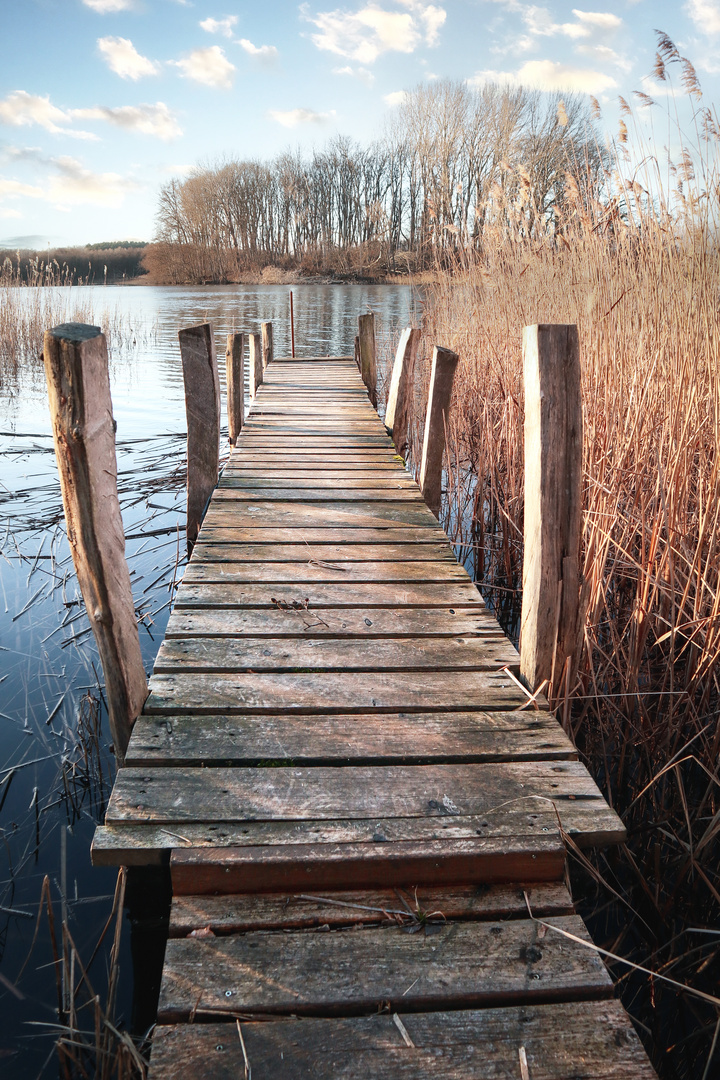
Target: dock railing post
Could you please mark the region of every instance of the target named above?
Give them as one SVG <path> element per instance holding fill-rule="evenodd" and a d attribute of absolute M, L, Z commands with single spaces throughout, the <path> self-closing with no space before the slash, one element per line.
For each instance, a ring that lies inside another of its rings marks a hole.
<path fill-rule="evenodd" d="M 228 432 L 230 444 L 234 446 L 244 423 L 244 357 L 245 335 L 241 333 L 227 334 L 226 365 L 226 377 Z"/>
<path fill-rule="evenodd" d="M 368 394 L 373 407 L 377 409 L 377 377 L 374 315 L 373 312 L 359 316 L 359 338 L 361 369 L 361 376 L 368 390 Z"/>
<path fill-rule="evenodd" d="M 269 321 L 261 322 L 262 348 L 263 370 L 267 369 L 268 365 L 274 360 L 273 335 L 273 324 Z"/>
<path fill-rule="evenodd" d="M 249 341 L 249 387 L 251 400 L 255 398 L 258 390 L 263 381 L 263 354 L 261 337 L 261 333 L 252 333 L 248 335 Z"/>
<path fill-rule="evenodd" d="M 218 371 L 211 326 L 207 323 L 178 331 L 184 383 L 187 421 L 187 518 L 186 529 L 188 545 L 192 546 L 196 540 L 208 502 L 219 479 L 220 401 Z"/>
<path fill-rule="evenodd" d="M 525 468 L 523 589 L 520 642 L 521 674 L 533 693 L 545 679 L 550 683 L 550 696 L 555 698 L 562 683 L 569 687 L 577 663 L 580 635 L 580 580 L 579 561 L 582 524 L 582 421 L 581 374 L 578 331 L 575 325 L 534 325 L 523 328 L 523 353 L 525 396 L 524 445 Z"/>
<path fill-rule="evenodd" d="M 359 371 L 361 372 L 360 340 L 357 334 L 354 339 L 354 358 L 357 365 Z"/>
<path fill-rule="evenodd" d="M 443 454 L 445 449 L 448 413 L 455 372 L 459 359 L 459 355 L 451 350 L 435 346 L 433 352 L 421 462 L 419 484 L 426 503 L 437 518 L 440 512 L 442 488 L 442 468 Z"/>
<path fill-rule="evenodd" d="M 125 556 L 125 540 L 117 490 L 117 466 L 106 340 L 100 328 L 81 324 L 64 324 L 47 331 L 44 337 L 44 360 L 54 441 L 69 542 L 78 580 L 103 667 L 111 733 L 117 762 L 122 765 L 134 721 L 141 712 L 148 690 L 142 658 L 129 571 Z"/>
<path fill-rule="evenodd" d="M 420 335 L 420 330 L 408 327 L 404 330 L 399 342 L 393 367 L 385 417 L 385 425 L 394 442 L 397 452 L 405 457 L 408 446 L 408 430 L 415 364 Z"/>

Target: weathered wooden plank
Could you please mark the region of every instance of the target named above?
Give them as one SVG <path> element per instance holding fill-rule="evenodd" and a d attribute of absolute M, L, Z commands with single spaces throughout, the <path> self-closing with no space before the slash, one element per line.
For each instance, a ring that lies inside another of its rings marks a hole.
<path fill-rule="evenodd" d="M 368 545 L 371 558 L 382 558 L 383 554 L 374 554 L 369 545 L 382 546 L 382 552 L 388 551 L 385 545 L 394 544 L 431 545 L 440 546 L 446 551 L 452 550 L 447 536 L 435 526 L 404 527 L 395 523 L 389 526 L 358 528 L 332 527 L 311 527 L 300 530 L 286 526 L 253 526 L 252 522 L 246 525 L 212 526 L 206 522 L 202 531 L 201 544 L 233 542 L 233 543 L 304 544 Z"/>
<path fill-rule="evenodd" d="M 386 889 L 375 891 L 331 892 L 323 896 L 299 894 L 178 895 L 172 901 L 169 930 L 170 937 L 186 937 L 195 930 L 208 927 L 218 936 L 257 930 L 271 930 L 382 924 L 411 925 L 418 918 L 427 917 L 429 922 L 460 919 L 477 920 L 527 918 L 528 902 L 535 917 L 574 914 L 573 902 L 567 888 L 559 882 L 536 882 L 531 884 L 511 885 L 507 884 L 434 887 L 424 886 L 407 890 Z"/>
<path fill-rule="evenodd" d="M 521 1080 L 519 1050 L 524 1049 L 530 1080 L 656 1080 L 656 1076 L 622 1006 L 615 1000 L 542 1005 L 426 1013 L 407 1013 L 404 1001 L 399 1003 L 403 1025 L 413 1045 L 407 1047 L 391 1014 L 355 1018 L 280 1020 L 270 1023 L 242 1023 L 242 1030 L 247 1056 L 255 1075 L 264 1080 L 355 1080 L 360 1076 L 377 1080 Z M 244 1058 L 235 1025 L 213 1023 L 156 1027 L 148 1080 L 236 1080 L 244 1074 Z"/>
<path fill-rule="evenodd" d="M 221 480 L 221 486 L 232 490 L 277 489 L 286 489 L 291 486 L 296 490 L 315 490 L 332 489 L 337 491 L 338 481 L 342 479 L 343 489 L 357 491 L 382 489 L 389 492 L 411 490 L 417 493 L 417 484 L 406 474 L 400 473 L 391 475 L 367 472 L 360 477 L 348 476 L 344 471 L 319 469 L 316 473 L 294 474 L 290 472 L 280 475 L 273 471 L 264 474 L 257 470 L 240 472 L 226 469 Z"/>
<path fill-rule="evenodd" d="M 335 671 L 298 673 L 190 671 L 179 667 L 171 673 L 154 674 L 149 681 L 149 693 L 143 712 L 148 713 L 216 713 L 235 708 L 251 714 L 285 712 L 289 714 L 306 713 L 424 711 L 471 709 L 510 709 L 519 707 L 527 700 L 525 691 L 504 672 L 467 670 L 459 677 L 451 672 L 416 671 L 406 672 L 341 672 Z"/>
<path fill-rule="evenodd" d="M 320 562 L 340 563 L 391 562 L 400 561 L 404 564 L 443 561 L 454 565 L 456 561 L 449 543 L 400 543 L 380 542 L 376 540 L 365 543 L 278 543 L 271 540 L 257 543 L 245 542 L 206 542 L 203 536 L 203 542 L 196 545 L 193 554 L 193 563 L 204 562 L 224 562 L 241 561 L 269 563 Z"/>
<path fill-rule="evenodd" d="M 155 674 L 178 671 L 241 672 L 308 672 L 312 671 L 341 672 L 383 671 L 388 673 L 422 671 L 497 671 L 508 665 L 513 670 L 519 665 L 518 653 L 499 629 L 495 637 L 380 641 L 356 641 L 310 640 L 269 642 L 263 639 L 238 641 L 231 639 L 168 639 L 160 648 L 154 666 Z"/>
<path fill-rule="evenodd" d="M 484 609 L 484 604 L 475 586 L 469 580 L 440 583 L 419 581 L 394 584 L 359 582 L 351 584 L 306 582 L 302 588 L 294 584 L 284 584 L 282 590 L 269 583 L 186 584 L 179 590 L 175 610 L 193 608 L 271 608 L 280 605 L 292 606 L 296 604 L 304 608 L 345 608 L 362 606 L 368 608 L 393 608 L 404 607 L 441 608 L 458 607 Z"/>
<path fill-rule="evenodd" d="M 333 564 L 331 560 L 324 558 L 317 560 L 306 558 L 295 563 L 285 562 L 279 563 L 247 560 L 222 562 L 216 559 L 211 562 L 191 560 L 185 571 L 182 584 L 276 583 L 305 585 L 310 582 L 327 584 L 360 582 L 380 584 L 406 584 L 420 582 L 425 584 L 460 583 L 466 585 L 470 582 L 467 572 L 453 560 L 413 562 L 371 561 Z"/>
<path fill-rule="evenodd" d="M 330 503 L 329 513 L 336 503 L 344 504 L 350 501 L 369 503 L 379 502 L 393 504 L 422 503 L 421 497 L 416 487 L 409 486 L 356 488 L 352 486 L 338 490 L 337 484 L 334 488 L 315 487 L 302 489 L 291 486 L 275 486 L 271 482 L 261 487 L 245 487 L 229 478 L 222 481 L 215 492 L 214 505 L 217 509 L 231 508 L 234 503 L 267 501 L 274 502 Z"/>
<path fill-rule="evenodd" d="M 294 503 L 265 501 L 249 502 L 243 505 L 224 506 L 214 501 L 210 504 L 204 522 L 215 527 L 291 527 L 304 530 L 315 527 L 344 527 L 373 528 L 411 525 L 432 528 L 433 515 L 423 503 L 404 504 L 355 502 L 334 502 L 331 506 L 323 502 Z M 435 521 L 437 531 L 435 535 L 436 541 L 446 536 L 443 531 Z"/>
<path fill-rule="evenodd" d="M 271 608 L 267 609 L 209 608 L 176 608 L 171 615 L 166 630 L 166 637 L 210 637 L 247 636 L 268 638 L 329 637 L 338 639 L 389 638 L 409 639 L 421 637 L 497 635 L 497 623 L 485 608 L 467 608 L 424 609 L 418 608 L 385 609 L 381 608 L 343 608 L 339 613 L 327 608 L 316 610 Z"/>
<path fill-rule="evenodd" d="M 365 928 L 359 932 L 275 934 L 265 933 L 214 939 L 175 939 L 168 941 L 158 1011 L 159 1022 L 187 1021 L 191 1012 L 198 1018 L 235 1014 L 302 1015 L 363 1014 L 388 1006 L 410 1012 L 448 1006 L 463 1007 L 592 999 L 611 996 L 612 982 L 599 957 L 586 947 L 550 932 L 540 940 L 538 924 L 529 920 L 502 922 L 453 923 L 435 928 L 433 935 L 409 935 L 398 928 Z M 559 916 L 549 921 L 587 943 L 591 940 L 578 916 Z"/>
<path fill-rule="evenodd" d="M 126 763 L 140 768 L 153 765 L 176 766 L 248 766 L 270 761 L 283 761 L 295 764 L 405 764 L 575 759 L 577 752 L 554 718 L 546 714 L 519 712 L 502 713 L 464 712 L 444 713 L 312 716 L 266 715 L 259 719 L 236 713 L 217 716 L 209 723 L 206 715 L 141 716 L 135 725 L 127 754 Z"/>
<path fill-rule="evenodd" d="M 413 766 L 360 766 L 349 768 L 316 767 L 240 768 L 125 768 L 118 774 L 105 817 L 108 824 L 137 823 L 173 824 L 180 828 L 182 822 L 232 822 L 321 820 L 384 817 L 445 818 L 457 811 L 458 816 L 486 815 L 495 808 L 555 809 L 566 832 L 576 833 L 575 809 L 591 809 L 595 816 L 595 834 L 612 835 L 619 843 L 625 834 L 621 821 L 608 806 L 583 764 L 571 761 Z"/>

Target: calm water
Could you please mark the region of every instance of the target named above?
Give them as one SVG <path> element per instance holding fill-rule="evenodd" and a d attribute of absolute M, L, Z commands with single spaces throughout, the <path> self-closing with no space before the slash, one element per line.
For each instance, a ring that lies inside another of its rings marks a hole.
<path fill-rule="evenodd" d="M 41 364 L 35 363 L 0 390 L 0 1072 L 6 1080 L 57 1075 L 49 1026 L 56 1021 L 56 992 L 46 915 L 41 916 L 38 938 L 21 979 L 17 978 L 31 948 L 43 878 L 48 877 L 56 919 L 64 907 L 79 957 L 87 963 L 109 914 L 116 873 L 90 867 L 89 849 L 95 823 L 101 819 L 115 770 L 108 744 L 98 658 L 78 592 L 66 541 Z M 261 320 L 272 320 L 276 356 L 291 351 L 287 286 L 231 286 L 214 288 L 114 288 L 74 289 L 78 301 L 92 301 L 95 321 L 119 324 L 123 343 L 113 346 L 111 372 L 122 508 L 144 659 L 149 672 L 165 628 L 183 554 L 185 418 L 177 330 L 206 320 L 212 323 L 219 357 L 223 358 L 227 332 L 258 330 Z M 379 358 L 388 358 L 401 329 L 419 318 L 420 299 L 404 286 L 296 285 L 294 292 L 296 355 L 351 354 L 359 313 L 375 311 Z M 126 1026 L 130 1023 L 133 978 L 128 933 L 124 933 L 119 1013 Z M 96 991 L 104 992 L 109 939 L 88 973 Z"/>

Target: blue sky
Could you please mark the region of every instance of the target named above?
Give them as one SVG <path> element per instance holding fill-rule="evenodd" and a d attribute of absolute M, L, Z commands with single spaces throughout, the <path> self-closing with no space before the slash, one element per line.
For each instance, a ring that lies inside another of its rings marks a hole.
<path fill-rule="evenodd" d="M 666 32 L 697 68 L 707 104 L 718 102 L 720 81 L 720 0 L 616 0 L 574 8 L 572 2 L 527 3 L 522 0 L 335 0 L 233 2 L 225 0 L 0 0 L 0 36 L 3 60 L 0 75 L 0 244 L 35 246 L 151 238 L 158 188 L 174 176 L 184 176 L 193 166 L 227 157 L 267 158 L 287 148 L 319 146 L 337 132 L 364 142 L 380 135 L 404 91 L 427 79 L 450 78 L 479 83 L 490 78 L 521 82 L 543 89 L 575 90 L 598 97 L 609 131 L 618 123 L 617 95 L 631 99 L 634 89 L 666 97 L 668 88 L 647 80 L 655 59 L 655 27 Z"/>

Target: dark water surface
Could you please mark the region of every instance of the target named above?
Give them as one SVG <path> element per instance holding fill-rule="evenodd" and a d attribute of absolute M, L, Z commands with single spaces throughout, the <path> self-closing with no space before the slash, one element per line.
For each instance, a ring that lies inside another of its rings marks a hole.
<path fill-rule="evenodd" d="M 57 996 L 47 918 L 43 913 L 29 961 L 20 975 L 33 941 L 43 878 L 48 877 L 56 922 L 64 912 L 80 961 L 88 963 L 110 913 L 117 872 L 91 868 L 89 851 L 95 823 L 101 819 L 114 775 L 114 760 L 108 743 L 100 664 L 76 583 L 66 538 L 50 428 L 42 364 L 37 360 L 0 385 L 0 1075 L 6 1080 L 58 1075 L 53 1046 L 57 1016 Z M 184 547 L 185 418 L 177 330 L 206 320 L 213 324 L 223 384 L 225 335 L 232 330 L 257 331 L 261 320 L 273 320 L 276 356 L 290 353 L 287 286 L 230 286 L 206 288 L 114 287 L 73 290 L 69 300 L 92 304 L 95 321 L 112 324 L 111 382 L 117 431 L 119 486 L 143 655 L 148 673 L 163 636 L 177 579 L 182 575 Z M 359 313 L 375 311 L 380 360 L 388 358 L 401 329 L 419 316 L 420 299 L 404 286 L 296 285 L 294 291 L 296 355 L 351 354 Z M 117 1015 L 122 1024 L 130 1026 L 133 988 L 129 935 L 125 930 L 120 958 L 121 976 Z M 111 936 L 109 932 L 88 973 L 95 991 L 104 998 Z M 80 1013 L 80 1026 L 92 1031 L 93 1017 Z"/>

